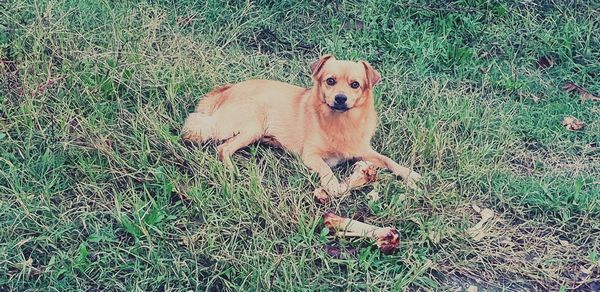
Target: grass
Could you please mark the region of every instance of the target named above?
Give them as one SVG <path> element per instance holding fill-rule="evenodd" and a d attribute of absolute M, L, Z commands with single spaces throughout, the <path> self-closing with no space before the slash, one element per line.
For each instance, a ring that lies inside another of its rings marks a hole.
<path fill-rule="evenodd" d="M 336 1 L 326 4 L 319 1 L 169 1 L 13 0 L 0 5 L 0 254 L 0 289 L 5 290 L 326 290 L 446 290 L 474 285 L 487 289 L 523 290 L 600 289 L 600 103 L 585 101 L 560 89 L 567 79 L 594 92 L 600 92 L 600 40 L 599 5 L 592 1 L 514 1 L 455 0 L 442 3 L 422 1 Z M 325 206 L 316 204 L 311 196 L 318 180 L 295 158 L 278 150 L 256 144 L 234 155 L 241 174 L 229 173 L 216 158 L 214 146 L 184 146 L 178 136 L 183 120 L 203 94 L 217 85 L 252 78 L 268 78 L 309 86 L 308 63 L 324 53 L 332 53 L 340 59 L 368 60 L 385 76 L 377 90 L 380 125 L 373 143 L 375 148 L 424 174 L 423 192 L 412 192 L 388 173 L 381 173 L 376 187 L 382 199 L 372 202 L 360 190 L 344 201 Z M 328 210 L 347 215 L 366 213 L 365 222 L 399 227 L 403 241 L 396 255 L 382 255 L 367 242 L 338 239 L 323 234 L 319 216 Z M 486 236 L 477 242 L 465 232 L 480 219 L 471 205 L 492 209 L 497 216 L 484 226 Z M 337 259 L 323 251 L 326 245 L 358 248 L 357 255 Z M 560 121 L 569 114 L 588 123 L 583 132 L 566 131 Z M 536 60 L 549 55 L 555 63 L 549 68 L 536 68 Z"/>

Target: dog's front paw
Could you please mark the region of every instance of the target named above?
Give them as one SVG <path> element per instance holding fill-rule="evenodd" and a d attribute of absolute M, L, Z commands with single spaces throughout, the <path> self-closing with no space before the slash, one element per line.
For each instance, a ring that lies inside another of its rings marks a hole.
<path fill-rule="evenodd" d="M 344 182 L 340 183 L 336 181 L 330 181 L 332 182 L 322 184 L 322 186 L 316 189 L 313 193 L 316 201 L 322 204 L 328 203 L 333 198 L 339 198 L 343 196 L 349 189 L 348 184 Z"/>
<path fill-rule="evenodd" d="M 332 179 L 323 185 L 323 189 L 326 191 L 329 196 L 334 198 L 339 197 L 344 194 L 347 190 L 348 188 L 346 183 L 340 183 L 336 180 Z"/>
<path fill-rule="evenodd" d="M 315 200 L 316 201 L 321 204 L 325 204 L 329 202 L 330 200 L 330 196 L 327 192 L 323 187 L 320 187 L 316 189 L 315 190 L 313 193 Z"/>
<path fill-rule="evenodd" d="M 339 196 L 340 192 L 340 185 L 338 181 L 336 180 L 330 180 L 330 181 L 326 183 L 323 187 L 329 196 L 334 197 L 335 197 Z"/>
<path fill-rule="evenodd" d="M 405 181 L 408 187 L 414 190 L 420 190 L 420 189 L 417 185 L 417 184 L 420 180 L 422 178 L 420 174 L 416 172 L 412 171 L 410 171 L 407 177 L 404 178 Z"/>

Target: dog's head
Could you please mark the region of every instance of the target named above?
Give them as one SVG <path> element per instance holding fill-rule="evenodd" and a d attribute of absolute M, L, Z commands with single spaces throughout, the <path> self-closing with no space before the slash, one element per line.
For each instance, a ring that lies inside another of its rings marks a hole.
<path fill-rule="evenodd" d="M 381 77 L 379 73 L 366 61 L 354 62 L 350 61 L 336 60 L 332 55 L 324 55 L 318 60 L 314 62 L 310 65 L 315 86 L 319 96 L 326 105 L 334 112 L 344 112 L 355 107 L 360 106 L 371 98 L 371 92 L 374 86 L 380 81 Z"/>

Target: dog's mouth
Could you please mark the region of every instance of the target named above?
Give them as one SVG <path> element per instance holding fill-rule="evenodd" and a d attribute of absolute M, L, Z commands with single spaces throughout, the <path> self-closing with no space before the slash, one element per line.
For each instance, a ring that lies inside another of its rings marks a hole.
<path fill-rule="evenodd" d="M 333 105 L 335 106 L 328 105 L 330 109 L 334 112 L 341 113 L 348 111 L 350 108 L 344 105 L 345 106 Z"/>

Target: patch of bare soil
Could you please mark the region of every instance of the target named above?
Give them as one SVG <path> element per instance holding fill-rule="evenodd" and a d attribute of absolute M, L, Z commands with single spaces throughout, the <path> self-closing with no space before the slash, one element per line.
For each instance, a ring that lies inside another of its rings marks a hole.
<path fill-rule="evenodd" d="M 558 290 L 562 287 L 569 289 L 581 289 L 586 290 L 597 286 L 600 281 L 600 268 L 597 262 L 592 262 L 589 255 L 594 253 L 597 246 L 596 240 L 600 237 L 600 230 L 596 219 L 588 217 L 575 218 L 579 224 L 564 225 L 554 219 L 551 225 L 547 222 L 537 222 L 519 217 L 514 213 L 494 211 L 492 215 L 482 213 L 483 208 L 466 206 L 455 211 L 464 214 L 472 214 L 471 227 L 465 230 L 463 240 L 451 240 L 444 245 L 441 258 L 433 268 L 435 272 L 444 276 L 440 279 L 450 288 L 459 286 L 465 289 L 471 286 L 486 290 L 492 289 L 525 290 L 537 289 L 546 290 Z M 474 233 L 473 228 L 478 229 Z"/>

